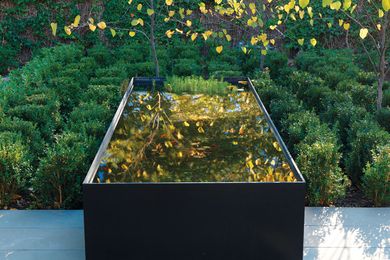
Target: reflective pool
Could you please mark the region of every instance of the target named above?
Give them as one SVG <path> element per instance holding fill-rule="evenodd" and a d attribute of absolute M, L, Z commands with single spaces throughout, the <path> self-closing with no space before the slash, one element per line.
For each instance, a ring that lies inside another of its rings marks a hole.
<path fill-rule="evenodd" d="M 161 91 L 133 91 L 104 155 L 94 181 L 100 183 L 137 182 L 292 182 L 296 180 L 273 133 L 256 101 L 252 93 L 232 87 L 223 94 L 179 94 Z"/>

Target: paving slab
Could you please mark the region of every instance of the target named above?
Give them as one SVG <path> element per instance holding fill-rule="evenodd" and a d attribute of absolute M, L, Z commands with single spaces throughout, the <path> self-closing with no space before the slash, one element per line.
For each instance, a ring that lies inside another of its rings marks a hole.
<path fill-rule="evenodd" d="M 317 208 L 307 207 L 305 211 L 305 223 L 304 260 L 373 260 L 390 260 L 390 208 Z M 79 211 L 27 211 L 0 211 L 0 260 L 84 260 L 84 245 L 83 212 Z"/>

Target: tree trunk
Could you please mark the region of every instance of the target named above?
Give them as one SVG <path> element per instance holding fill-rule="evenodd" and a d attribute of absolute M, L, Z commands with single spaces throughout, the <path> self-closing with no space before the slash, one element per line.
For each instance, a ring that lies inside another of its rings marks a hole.
<path fill-rule="evenodd" d="M 379 72 L 378 84 L 377 95 L 377 110 L 378 112 L 381 108 L 382 110 L 383 90 L 383 85 L 385 80 L 386 74 L 387 65 L 386 64 L 386 52 L 387 48 L 386 43 L 386 34 L 388 23 L 388 14 L 386 14 L 385 18 L 384 23 L 380 32 L 380 42 L 379 51 L 380 49 Z"/>
<path fill-rule="evenodd" d="M 384 76 L 384 73 L 381 72 L 378 81 L 377 98 L 377 111 L 381 110 L 382 109 L 383 93 Z"/>
<path fill-rule="evenodd" d="M 155 14 L 154 14 L 149 18 L 151 19 L 150 28 L 150 45 L 153 58 L 153 60 L 155 68 L 155 76 L 157 77 L 161 76 L 160 75 L 159 63 L 156 48 L 155 29 Z M 154 0 L 150 0 L 150 3 L 151 9 L 155 10 Z"/>

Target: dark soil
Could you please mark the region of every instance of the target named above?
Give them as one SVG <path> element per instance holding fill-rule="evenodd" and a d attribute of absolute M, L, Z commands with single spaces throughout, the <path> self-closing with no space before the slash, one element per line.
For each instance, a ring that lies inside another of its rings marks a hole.
<path fill-rule="evenodd" d="M 339 207 L 372 207 L 374 206 L 372 202 L 365 197 L 364 194 L 361 189 L 360 189 L 354 185 L 351 185 L 347 191 L 345 198 L 341 199 L 336 202 L 334 206 Z"/>

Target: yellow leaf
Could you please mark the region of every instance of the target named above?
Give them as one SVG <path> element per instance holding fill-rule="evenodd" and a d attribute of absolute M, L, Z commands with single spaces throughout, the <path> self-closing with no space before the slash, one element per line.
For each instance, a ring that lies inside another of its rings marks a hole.
<path fill-rule="evenodd" d="M 332 3 L 331 2 L 330 7 L 333 11 L 334 10 L 338 11 L 341 7 L 341 2 L 339 1 L 337 1 Z"/>
<path fill-rule="evenodd" d="M 186 121 L 183 122 L 184 126 L 189 127 L 191 125 Z"/>
<path fill-rule="evenodd" d="M 188 9 L 186 11 L 186 15 L 188 16 L 192 14 L 194 12 L 192 10 Z"/>
<path fill-rule="evenodd" d="M 222 0 L 215 0 L 216 5 L 217 4 L 221 4 L 222 2 Z"/>
<path fill-rule="evenodd" d="M 154 14 L 156 12 L 152 9 L 147 8 L 149 9 L 147 9 L 147 14 L 150 16 Z"/>
<path fill-rule="evenodd" d="M 298 44 L 302 46 L 304 43 L 304 38 L 300 38 L 302 39 L 298 39 Z"/>
<path fill-rule="evenodd" d="M 57 30 L 57 25 L 58 27 L 57 23 L 51 23 L 51 27 L 53 36 L 56 36 Z"/>
<path fill-rule="evenodd" d="M 299 15 L 300 19 L 303 19 L 304 17 L 305 12 L 306 11 L 303 10 L 299 11 Z"/>
<path fill-rule="evenodd" d="M 339 26 L 342 26 L 344 22 L 342 19 L 339 19 Z"/>
<path fill-rule="evenodd" d="M 251 43 L 252 45 L 256 45 L 258 41 L 258 39 L 257 38 L 253 36 L 251 39 Z"/>
<path fill-rule="evenodd" d="M 78 27 L 80 22 L 81 16 L 79 15 L 77 15 L 74 20 L 73 25 L 74 27 Z"/>
<path fill-rule="evenodd" d="M 65 25 L 64 30 L 67 35 L 71 35 L 72 31 L 71 30 L 67 25 L 66 27 Z"/>
<path fill-rule="evenodd" d="M 267 55 L 267 50 L 263 50 L 265 49 L 261 50 L 261 54 L 264 56 Z"/>
<path fill-rule="evenodd" d="M 350 28 L 350 23 L 344 23 L 343 28 L 344 26 L 344 30 L 349 30 Z"/>
<path fill-rule="evenodd" d="M 314 38 L 313 37 L 310 41 L 311 44 L 314 48 L 316 46 L 317 42 L 318 41 Z"/>
<path fill-rule="evenodd" d="M 103 20 L 102 22 L 100 22 L 96 25 L 102 30 L 104 30 L 107 26 L 105 22 Z"/>
<path fill-rule="evenodd" d="M 138 21 L 138 25 L 139 24 L 142 26 L 144 26 L 144 22 L 142 18 L 140 18 L 136 21 Z"/>
<path fill-rule="evenodd" d="M 247 48 L 245 47 L 241 47 L 241 49 L 245 55 L 247 52 Z"/>
<path fill-rule="evenodd" d="M 365 39 L 367 37 L 368 33 L 368 29 L 366 28 L 362 28 L 361 30 L 360 28 L 360 31 L 359 35 L 361 39 Z"/>
<path fill-rule="evenodd" d="M 332 0 L 322 0 L 322 6 L 324 7 L 329 6 L 332 2 Z"/>
<path fill-rule="evenodd" d="M 169 31 L 165 31 L 167 32 L 165 33 L 168 38 L 171 38 L 173 36 L 174 32 L 173 30 L 167 30 Z"/>
<path fill-rule="evenodd" d="M 382 18 L 384 15 L 384 13 L 382 9 L 378 9 L 378 14 L 379 18 Z"/>
<path fill-rule="evenodd" d="M 378 24 L 376 25 L 378 30 L 380 31 L 381 29 L 381 24 Z"/>
<path fill-rule="evenodd" d="M 175 11 L 172 11 L 172 10 L 168 12 L 168 16 L 171 17 L 173 17 L 175 13 Z"/>
<path fill-rule="evenodd" d="M 231 41 L 232 37 L 231 36 L 227 34 L 226 37 L 226 39 L 229 43 Z"/>
<path fill-rule="evenodd" d="M 89 23 L 94 24 L 94 19 L 92 18 L 90 18 L 88 19 Z"/>
<path fill-rule="evenodd" d="M 217 48 L 216 46 L 216 50 L 219 55 L 223 50 L 223 46 L 218 46 Z"/>
<path fill-rule="evenodd" d="M 191 36 L 191 40 L 194 41 L 195 41 L 198 36 L 198 33 L 193 33 Z"/>
<path fill-rule="evenodd" d="M 136 34 L 136 32 L 134 31 L 129 31 L 129 35 L 130 37 L 134 37 Z"/>
<path fill-rule="evenodd" d="M 177 155 L 180 159 L 181 158 L 183 157 L 183 153 L 181 151 L 177 153 Z"/>
<path fill-rule="evenodd" d="M 327 23 L 328 28 L 331 28 L 332 27 L 332 23 L 330 22 Z"/>
<path fill-rule="evenodd" d="M 186 22 L 186 26 L 189 27 L 193 26 L 192 25 L 192 21 L 191 20 L 187 20 Z"/>
<path fill-rule="evenodd" d="M 384 10 L 385 11 L 389 11 L 390 9 L 390 0 L 382 0 L 382 6 Z"/>
<path fill-rule="evenodd" d="M 110 30 L 112 37 L 115 37 L 116 35 L 116 31 L 114 29 L 110 28 Z"/>
<path fill-rule="evenodd" d="M 141 3 L 137 5 L 137 10 L 140 11 L 142 10 L 143 5 Z"/>
<path fill-rule="evenodd" d="M 278 27 L 276 25 L 272 25 L 269 27 L 271 30 L 274 30 Z"/>
<path fill-rule="evenodd" d="M 270 42 L 272 45 L 275 45 L 275 39 L 271 39 Z"/>
<path fill-rule="evenodd" d="M 89 29 L 94 32 L 95 31 L 97 27 L 95 25 L 91 24 L 89 24 Z"/>
<path fill-rule="evenodd" d="M 170 6 L 171 4 L 172 6 L 173 0 L 167 0 L 165 1 L 166 5 Z"/>
<path fill-rule="evenodd" d="M 128 4 L 130 5 L 131 4 L 133 0 L 128 0 Z"/>
<path fill-rule="evenodd" d="M 307 7 L 310 1 L 311 0 L 299 0 L 299 6 L 303 9 Z"/>
<path fill-rule="evenodd" d="M 344 0 L 343 7 L 344 10 L 348 10 L 351 6 L 352 4 L 352 0 Z"/>
<path fill-rule="evenodd" d="M 177 137 L 180 141 L 181 140 L 185 137 L 179 132 L 177 133 Z"/>

